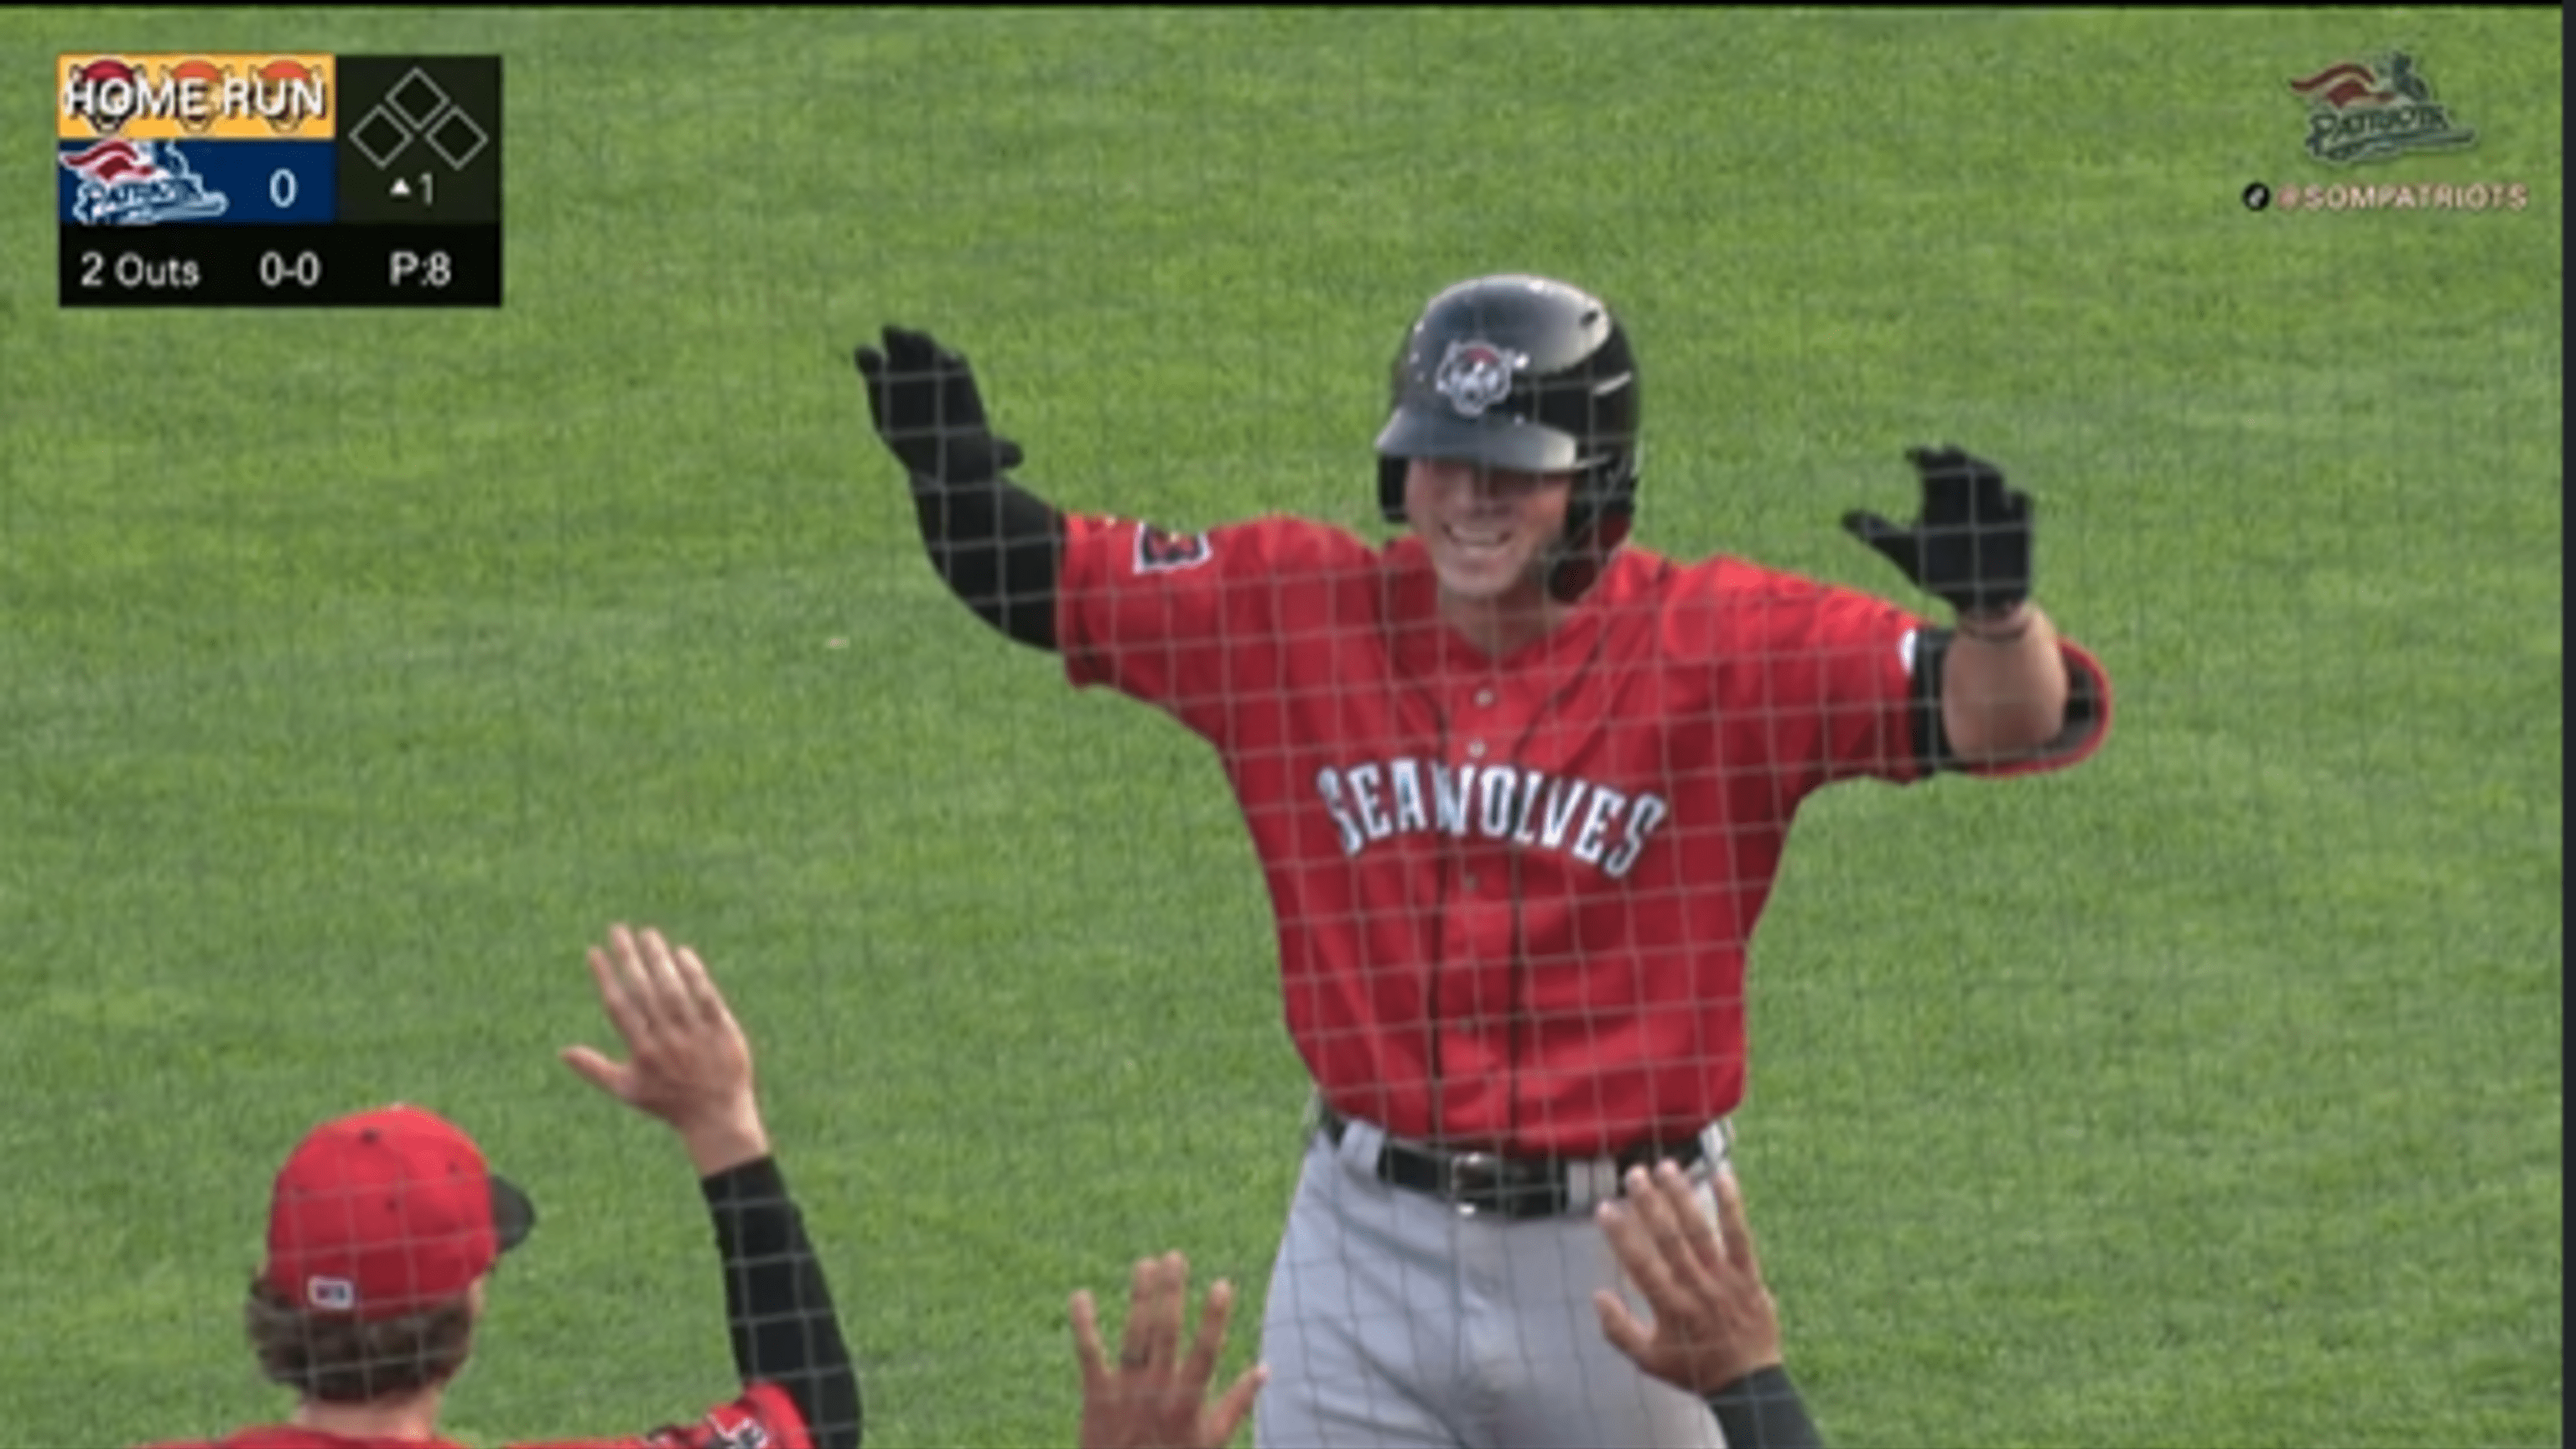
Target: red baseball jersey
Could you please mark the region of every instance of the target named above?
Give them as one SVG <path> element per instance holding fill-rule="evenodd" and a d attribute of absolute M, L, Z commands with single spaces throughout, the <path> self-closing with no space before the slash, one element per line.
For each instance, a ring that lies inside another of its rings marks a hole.
<path fill-rule="evenodd" d="M 1436 575 L 1410 536 L 1378 549 L 1335 527 L 1275 516 L 1182 537 L 1135 521 L 1075 516 L 1059 583 L 1058 640 L 1075 686 L 1108 686 L 1164 710 L 1215 746 L 1245 814 L 1275 909 L 1287 1029 L 1328 1103 L 1398 1134 L 1533 1155 L 1593 1156 L 1688 1137 L 1737 1108 L 1745 1085 L 1745 959 L 1799 804 L 1822 785 L 1862 776 L 1905 785 L 1923 772 L 1914 741 L 1913 654 L 1925 620 L 1883 600 L 1726 557 L 1685 565 L 1624 548 L 1554 633 L 1497 661 L 1477 652 L 1438 618 Z M 2091 654 L 2069 643 L 2064 653 L 2091 685 L 2083 729 L 2046 757 L 1985 774 L 2061 768 L 2093 752 L 2108 726 L 2108 680 Z"/>
<path fill-rule="evenodd" d="M 615 1438 L 514 1443 L 514 1449 L 811 1449 L 811 1437 L 791 1396 L 770 1384 L 757 1384 L 737 1398 L 689 1424 L 668 1426 L 642 1435 Z M 467 1449 L 450 1441 L 344 1437 L 289 1425 L 250 1427 L 218 1440 L 169 1441 L 147 1449 Z"/>

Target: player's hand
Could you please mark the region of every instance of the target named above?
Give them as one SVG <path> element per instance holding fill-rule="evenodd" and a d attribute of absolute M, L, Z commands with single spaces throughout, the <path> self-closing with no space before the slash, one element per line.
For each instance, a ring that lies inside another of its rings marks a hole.
<path fill-rule="evenodd" d="M 1105 1358 L 1092 1294 L 1085 1290 L 1072 1295 L 1070 1313 L 1083 1385 L 1081 1449 L 1220 1449 L 1232 1440 L 1268 1375 L 1256 1364 L 1213 1401 L 1208 1397 L 1233 1305 L 1233 1287 L 1222 1279 L 1211 1288 L 1202 1311 L 1197 1339 L 1184 1360 L 1181 1349 L 1189 1270 L 1184 1256 L 1174 1253 L 1136 1264 L 1121 1354 L 1114 1366 Z"/>
<path fill-rule="evenodd" d="M 1916 447 L 1906 455 L 1921 477 L 1925 502 L 1918 522 L 1902 528 L 1873 513 L 1855 510 L 1843 516 L 1843 527 L 1893 562 L 1922 589 L 1952 604 L 1962 614 L 1995 614 L 2022 603 L 2031 593 L 2033 540 L 2031 499 L 2009 486 L 1998 466 L 1951 447 L 1936 449 Z"/>
<path fill-rule="evenodd" d="M 757 1105 L 749 1040 L 693 949 L 669 945 L 658 931 L 648 928 L 638 934 L 621 925 L 613 927 L 606 948 L 592 947 L 588 960 L 603 1008 L 626 1045 L 629 1059 L 618 1063 L 586 1045 L 566 1048 L 561 1056 L 576 1073 L 620 1101 L 675 1128 L 703 1177 L 767 1156 L 769 1146 Z"/>
<path fill-rule="evenodd" d="M 882 332 L 882 347 L 859 347 L 853 357 L 865 383 L 875 431 L 915 479 L 945 484 L 986 484 L 1025 461 L 1019 445 L 991 433 L 972 371 L 961 354 L 942 346 L 927 333 L 887 326 Z"/>
<path fill-rule="evenodd" d="M 1631 1170 L 1625 1200 L 1604 1204 L 1598 1215 L 1624 1272 L 1646 1299 L 1653 1313 L 1652 1326 L 1639 1321 L 1616 1292 L 1596 1291 L 1595 1304 L 1605 1337 L 1650 1375 L 1696 1394 L 1707 1394 L 1761 1369 L 1783 1364 L 1776 1306 L 1762 1279 L 1751 1233 L 1732 1172 L 1720 1171 L 1716 1181 L 1720 1222 L 1713 1228 L 1687 1175 L 1667 1162 L 1650 1179 L 1643 1169 Z"/>

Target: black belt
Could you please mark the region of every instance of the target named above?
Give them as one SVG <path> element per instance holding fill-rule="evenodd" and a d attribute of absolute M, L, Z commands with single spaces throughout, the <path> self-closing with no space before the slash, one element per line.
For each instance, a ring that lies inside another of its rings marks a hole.
<path fill-rule="evenodd" d="M 1518 1158 L 1478 1152 L 1454 1153 L 1408 1145 L 1388 1137 L 1377 1155 L 1376 1174 L 1382 1182 L 1446 1200 L 1464 1215 L 1488 1214 L 1514 1220 L 1560 1216 L 1575 1206 L 1569 1170 L 1584 1163 L 1554 1158 Z M 1671 1160 L 1687 1171 L 1705 1160 L 1703 1138 L 1696 1136 L 1681 1144 L 1639 1146 L 1616 1156 L 1617 1171 L 1622 1178 L 1630 1168 Z M 1350 1120 L 1328 1107 L 1322 1110 L 1321 1126 L 1336 1147 L 1342 1143 Z"/>

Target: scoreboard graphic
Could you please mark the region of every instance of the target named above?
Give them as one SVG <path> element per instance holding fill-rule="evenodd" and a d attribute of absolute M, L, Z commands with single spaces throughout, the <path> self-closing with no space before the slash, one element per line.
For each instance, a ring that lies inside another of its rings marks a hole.
<path fill-rule="evenodd" d="M 55 97 L 60 306 L 67 307 L 498 307 L 502 299 L 502 82 L 499 56 L 341 56 L 313 53 L 98 53 L 58 56 Z"/>

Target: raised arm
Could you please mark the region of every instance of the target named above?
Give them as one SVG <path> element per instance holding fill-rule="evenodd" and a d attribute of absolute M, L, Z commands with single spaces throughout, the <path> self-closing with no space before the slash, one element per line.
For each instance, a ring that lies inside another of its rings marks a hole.
<path fill-rule="evenodd" d="M 1924 753 L 1927 762 L 1976 768 L 2032 760 L 2084 733 L 2102 706 L 2094 680 L 2077 678 L 2055 625 L 2030 599 L 2033 574 L 2032 504 L 1995 465 L 1954 448 L 1914 448 L 1906 455 L 1920 475 L 1925 501 L 1915 524 L 1901 528 L 1870 512 L 1848 513 L 1844 526 L 1956 611 L 1956 627 L 1926 639 L 1918 672 L 1942 730 L 1938 749 Z"/>
<path fill-rule="evenodd" d="M 568 1048 L 564 1059 L 577 1073 L 633 1108 L 666 1122 L 678 1136 L 698 1174 L 722 1257 L 731 1345 L 745 1397 L 692 1425 L 658 1431 L 647 1444 L 689 1446 L 746 1442 L 803 1443 L 822 1449 L 857 1449 L 863 1433 L 860 1392 L 829 1289 L 774 1157 L 757 1102 L 748 1041 L 694 951 L 669 945 L 654 930 L 635 933 L 615 928 L 608 951 L 593 950 L 590 966 L 605 1010 L 628 1046 L 629 1061 L 618 1063 L 587 1047 Z M 774 1402 L 783 1393 L 796 1424 Z"/>
<path fill-rule="evenodd" d="M 925 333 L 886 327 L 879 347 L 858 348 L 853 357 L 866 386 L 873 424 L 881 440 L 907 470 L 926 551 L 947 584 L 976 615 L 1018 642 L 1044 650 L 1056 650 L 1056 592 L 1067 531 L 1059 511 L 1001 475 L 1024 461 L 1019 445 L 991 432 L 971 369 L 963 357 Z"/>
<path fill-rule="evenodd" d="M 765 1154 L 700 1178 L 722 1259 L 731 1346 L 739 1378 L 746 1386 L 773 1384 L 794 1400 L 817 1449 L 857 1449 L 862 1437 L 862 1408 L 859 1387 L 825 1278 L 775 1158 Z"/>
<path fill-rule="evenodd" d="M 1069 1304 L 1083 1386 L 1083 1408 L 1078 1441 L 1082 1449 L 1221 1449 L 1232 1442 L 1268 1375 L 1263 1366 L 1250 1367 L 1222 1392 L 1210 1392 L 1234 1303 L 1232 1286 L 1221 1279 L 1208 1294 L 1196 1340 L 1185 1357 L 1180 1349 L 1189 1271 L 1185 1256 L 1172 1253 L 1134 1265 L 1130 1311 L 1116 1368 L 1109 1365 L 1099 1332 L 1097 1305 L 1089 1291 L 1076 1292 Z"/>
<path fill-rule="evenodd" d="M 1776 1305 L 1763 1279 L 1752 1235 L 1733 1174 L 1722 1171 L 1714 1182 L 1719 1218 L 1714 1224 L 1698 1204 L 1695 1186 L 1669 1161 L 1650 1174 L 1642 1167 L 1630 1170 L 1622 1200 L 1603 1204 L 1596 1214 L 1627 1279 L 1648 1302 L 1652 1322 L 1638 1318 L 1617 1292 L 1598 1290 L 1594 1301 L 1605 1337 L 1649 1374 L 1705 1398 L 1730 1449 L 1819 1449 L 1821 1437 L 1785 1365 Z"/>

